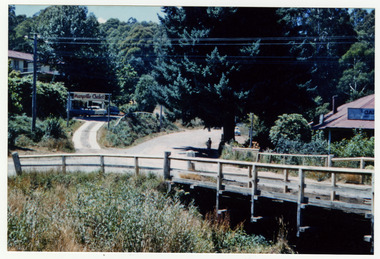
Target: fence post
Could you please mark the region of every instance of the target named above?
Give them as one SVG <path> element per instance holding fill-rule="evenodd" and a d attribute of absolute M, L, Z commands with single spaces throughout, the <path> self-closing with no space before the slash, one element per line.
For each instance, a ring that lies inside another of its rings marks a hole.
<path fill-rule="evenodd" d="M 104 174 L 105 172 L 104 158 L 105 157 L 101 155 L 100 158 L 101 173 Z"/>
<path fill-rule="evenodd" d="M 139 170 L 138 157 L 136 156 L 134 157 L 135 169 L 135 174 L 136 176 L 139 175 Z"/>
<path fill-rule="evenodd" d="M 300 237 L 301 230 L 302 224 L 303 226 L 302 211 L 302 204 L 304 201 L 304 173 L 302 168 L 300 168 L 299 171 L 299 189 L 298 194 L 297 213 L 297 237 Z"/>
<path fill-rule="evenodd" d="M 288 183 L 288 170 L 286 169 L 283 170 L 284 174 L 284 193 L 287 193 L 289 191 L 288 188 L 287 181 Z"/>
<path fill-rule="evenodd" d="M 22 169 L 19 157 L 18 152 L 13 152 L 12 155 L 13 160 L 16 173 L 16 175 L 22 175 Z"/>
<path fill-rule="evenodd" d="M 165 180 L 169 180 L 171 178 L 170 173 L 170 160 L 169 156 L 171 155 L 171 152 L 167 152 L 167 150 L 164 154 L 164 165 L 163 170 L 164 178 Z"/>
<path fill-rule="evenodd" d="M 62 171 L 65 175 L 66 173 L 66 156 L 64 155 L 62 155 Z"/>
<path fill-rule="evenodd" d="M 248 184 L 248 188 L 252 188 L 252 165 L 249 165 L 248 168 L 248 177 L 249 179 Z"/>
<path fill-rule="evenodd" d="M 327 166 L 328 167 L 332 167 L 333 166 L 332 161 L 332 159 L 334 155 L 328 155 Z"/>

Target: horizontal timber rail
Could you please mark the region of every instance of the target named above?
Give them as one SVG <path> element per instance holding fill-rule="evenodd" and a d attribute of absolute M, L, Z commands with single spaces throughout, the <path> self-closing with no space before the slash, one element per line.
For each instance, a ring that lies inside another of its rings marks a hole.
<path fill-rule="evenodd" d="M 17 175 L 21 175 L 24 167 L 60 167 L 64 173 L 68 167 L 78 167 L 85 166 L 100 167 L 103 174 L 106 167 L 117 168 L 132 168 L 137 175 L 141 169 L 154 170 L 162 173 L 165 179 L 172 183 L 185 184 L 193 188 L 198 187 L 216 190 L 216 211 L 221 212 L 220 201 L 223 194 L 231 192 L 251 196 L 251 221 L 255 222 L 261 218 L 255 212 L 255 201 L 261 197 L 297 203 L 297 236 L 308 227 L 303 226 L 302 217 L 305 206 L 316 206 L 331 209 L 338 209 L 353 213 L 364 214 L 373 221 L 374 179 L 374 170 L 358 168 L 352 168 L 294 165 L 238 161 L 192 157 L 172 157 L 169 151 L 162 156 L 127 155 L 109 154 L 63 154 L 18 156 L 16 151 L 12 155 Z M 347 183 L 344 177 L 348 175 L 355 177 L 365 176 L 367 179 L 366 183 Z M 41 164 L 40 159 L 52 159 L 55 161 L 45 161 Z M 316 174 L 323 180 L 315 179 Z M 33 162 L 24 163 L 29 160 Z M 359 160 L 364 158 L 354 158 Z M 86 161 L 91 159 L 96 161 Z"/>

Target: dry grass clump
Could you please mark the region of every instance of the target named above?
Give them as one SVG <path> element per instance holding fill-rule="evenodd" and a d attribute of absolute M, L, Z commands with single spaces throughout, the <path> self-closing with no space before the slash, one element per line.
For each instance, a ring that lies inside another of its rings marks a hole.
<path fill-rule="evenodd" d="M 264 253 L 271 252 L 275 246 L 270 244 L 261 237 L 246 235 L 242 229 L 232 230 L 224 223 L 219 223 L 214 220 L 204 220 L 195 207 L 182 205 L 178 193 L 167 193 L 161 180 L 153 175 L 141 176 L 110 174 L 103 176 L 98 173 L 88 173 L 64 174 L 53 172 L 46 173 L 32 173 L 8 178 L 8 250 L 17 251 L 90 251 L 115 252 L 195 252 L 199 253 L 214 252 L 223 252 Z"/>

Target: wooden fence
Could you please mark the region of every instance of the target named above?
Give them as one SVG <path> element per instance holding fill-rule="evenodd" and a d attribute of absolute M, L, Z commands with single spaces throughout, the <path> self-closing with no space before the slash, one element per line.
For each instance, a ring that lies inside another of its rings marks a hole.
<path fill-rule="evenodd" d="M 22 175 L 24 167 L 60 167 L 62 172 L 66 172 L 68 167 L 99 167 L 104 174 L 106 167 L 115 168 L 126 168 L 133 169 L 135 174 L 139 174 L 141 169 L 150 170 L 158 170 L 169 183 L 187 184 L 193 188 L 198 187 L 216 189 L 216 212 L 221 213 L 220 199 L 224 192 L 231 192 L 251 196 L 251 221 L 255 222 L 261 218 L 255 211 L 255 200 L 262 197 L 293 202 L 297 203 L 297 236 L 307 228 L 302 221 L 303 209 L 307 206 L 316 206 L 347 211 L 355 213 L 364 214 L 373 221 L 374 181 L 374 170 L 359 168 L 344 168 L 331 166 L 333 161 L 342 161 L 336 158 L 332 159 L 328 167 L 316 166 L 292 165 L 224 160 L 190 157 L 171 157 L 169 152 L 165 152 L 163 156 L 148 156 L 93 154 L 26 155 L 21 157 L 16 153 L 12 154 L 17 175 Z M 370 181 L 366 184 L 348 184 L 342 181 L 337 181 L 339 175 L 366 175 Z M 307 176 L 313 173 L 324 174 L 328 180 L 322 181 L 314 180 Z M 60 161 L 39 163 L 40 162 L 26 163 L 27 160 L 53 159 Z M 104 162 L 106 158 L 120 158 L 121 164 Z M 98 162 L 83 162 L 84 157 L 95 158 Z M 351 160 L 366 161 L 373 161 L 372 158 L 351 158 Z M 77 158 L 77 162 L 67 162 L 69 158 Z M 366 240 L 373 240 L 371 234 Z M 149 163 L 140 164 L 142 160 Z"/>

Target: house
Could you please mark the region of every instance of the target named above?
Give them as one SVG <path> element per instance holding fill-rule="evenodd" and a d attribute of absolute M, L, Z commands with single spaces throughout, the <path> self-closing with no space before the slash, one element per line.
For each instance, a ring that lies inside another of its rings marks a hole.
<path fill-rule="evenodd" d="M 21 52 L 10 50 L 8 50 L 8 57 L 11 63 L 11 67 L 15 70 L 20 72 L 22 76 L 23 75 L 26 75 L 33 74 L 33 54 Z M 47 79 L 51 78 L 55 75 L 58 75 L 59 73 L 50 69 L 50 67 L 51 66 L 38 64 L 37 69 L 37 73 L 42 77 L 41 79 L 45 78 Z"/>
<path fill-rule="evenodd" d="M 344 104 L 336 108 L 333 104 L 333 111 L 321 116 L 319 124 L 316 125 L 312 128 L 315 130 L 323 130 L 328 133 L 329 139 L 329 144 L 333 141 L 338 141 L 344 138 L 348 138 L 352 137 L 353 133 L 353 129 L 360 129 L 367 133 L 369 137 L 370 136 L 374 136 L 374 130 L 375 126 L 374 117 L 375 119 L 374 112 L 375 95 L 373 94 L 358 99 L 352 102 Z"/>

